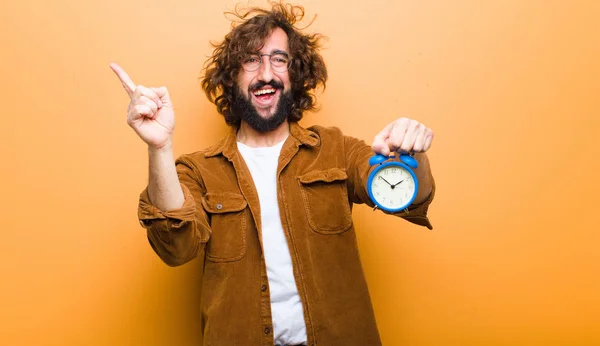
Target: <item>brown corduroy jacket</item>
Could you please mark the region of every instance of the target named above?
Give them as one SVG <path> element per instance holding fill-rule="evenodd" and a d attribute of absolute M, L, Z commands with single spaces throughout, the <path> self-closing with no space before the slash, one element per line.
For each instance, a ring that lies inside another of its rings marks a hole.
<path fill-rule="evenodd" d="M 283 227 L 291 254 L 296 282 L 303 306 L 308 340 L 308 345 L 341 346 L 375 346 L 381 343 L 359 255 L 352 217 L 352 204 L 365 203 L 373 207 L 366 190 L 366 183 L 370 167 L 367 160 L 373 155 L 372 149 L 362 141 L 344 135 L 337 129 L 316 126 L 306 129 L 293 122 L 290 126 L 290 135 L 284 144 L 280 154 L 277 175 L 278 202 Z M 253 345 L 274 346 L 268 282 L 262 248 L 259 199 L 250 173 L 237 149 L 235 128 L 229 135 L 209 149 L 180 157 L 176 164 L 185 199 L 183 208 L 163 213 L 151 204 L 145 190 L 140 196 L 139 216 L 154 250 L 170 266 L 180 265 L 200 256 L 204 262 L 201 299 L 203 343 L 212 346 Z M 433 190 L 427 201 L 396 214 L 413 223 L 432 228 L 426 213 L 434 194 Z M 425 154 L 419 154 L 416 160 L 426 160 Z"/>

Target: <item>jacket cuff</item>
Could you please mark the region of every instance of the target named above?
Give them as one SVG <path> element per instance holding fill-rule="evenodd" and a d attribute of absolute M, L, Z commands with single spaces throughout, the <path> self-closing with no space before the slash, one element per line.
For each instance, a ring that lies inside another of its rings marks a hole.
<path fill-rule="evenodd" d="M 194 218 L 196 208 L 194 199 L 186 185 L 180 184 L 184 195 L 184 203 L 181 208 L 168 211 L 162 211 L 151 203 L 148 194 L 147 188 L 144 189 L 140 195 L 138 211 L 138 217 L 143 227 L 147 227 L 151 224 L 152 220 L 167 219 L 172 219 L 173 226 L 176 228 L 177 224 L 183 223 L 186 221 L 192 221 Z"/>
<path fill-rule="evenodd" d="M 431 192 L 426 200 L 421 203 L 409 206 L 406 210 L 402 211 L 396 213 L 396 215 L 401 217 L 412 223 L 422 226 L 424 226 L 431 230 L 434 229 L 427 215 L 429 206 L 434 199 L 435 191 L 435 182 L 432 186 Z"/>

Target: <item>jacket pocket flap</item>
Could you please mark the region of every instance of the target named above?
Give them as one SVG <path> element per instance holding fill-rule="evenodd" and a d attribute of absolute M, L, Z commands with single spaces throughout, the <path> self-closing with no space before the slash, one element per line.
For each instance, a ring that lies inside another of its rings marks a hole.
<path fill-rule="evenodd" d="M 329 183 L 329 182 L 345 180 L 348 178 L 345 170 L 338 168 L 331 168 L 326 170 L 312 171 L 298 177 L 299 181 L 304 184 L 308 184 L 320 181 L 321 182 L 325 182 Z"/>
<path fill-rule="evenodd" d="M 238 212 L 246 208 L 247 204 L 246 200 L 244 199 L 243 195 L 229 192 L 225 192 L 221 193 L 208 193 L 203 196 L 202 201 L 202 205 L 207 212 L 210 213 L 216 214 L 234 212 Z"/>

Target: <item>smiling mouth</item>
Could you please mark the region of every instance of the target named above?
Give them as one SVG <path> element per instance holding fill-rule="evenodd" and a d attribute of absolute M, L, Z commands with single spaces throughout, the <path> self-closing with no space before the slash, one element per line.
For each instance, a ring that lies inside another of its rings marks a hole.
<path fill-rule="evenodd" d="M 263 89 L 253 91 L 252 93 L 256 99 L 257 100 L 258 100 L 260 104 L 267 105 L 271 105 L 274 99 L 277 94 L 278 89 L 272 87 L 268 87 Z"/>
<path fill-rule="evenodd" d="M 258 90 L 254 92 L 254 95 L 258 97 L 264 95 L 274 94 L 277 91 L 273 88 L 269 89 Z"/>

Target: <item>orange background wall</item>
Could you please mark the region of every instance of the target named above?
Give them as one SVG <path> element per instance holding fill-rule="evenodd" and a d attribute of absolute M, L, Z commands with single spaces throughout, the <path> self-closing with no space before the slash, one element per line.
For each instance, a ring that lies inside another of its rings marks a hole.
<path fill-rule="evenodd" d="M 600 228 L 597 223 L 599 190 L 598 99 L 600 72 L 600 2 L 594 0 L 318 1 L 303 1 L 309 16 L 319 14 L 309 32 L 320 31 L 330 37 L 323 52 L 330 70 L 330 83 L 320 98 L 321 112 L 308 114 L 302 124 L 334 125 L 369 142 L 384 125 L 401 115 L 418 118 L 437 133 L 430 155 L 439 191 L 430 213 L 435 228 L 431 232 L 359 207 L 355 209 L 361 252 L 384 345 L 600 345 Z M 139 84 L 169 86 L 177 110 L 175 149 L 177 155 L 209 146 L 227 131 L 223 121 L 201 92 L 198 80 L 203 62 L 211 50 L 208 41 L 221 39 L 230 26 L 221 13 L 234 5 L 235 1 L 147 1 L 5 0 L 0 5 L 0 77 L 2 150 L 0 272 L 0 345 L 198 345 L 198 261 L 172 270 L 155 257 L 136 218 L 137 196 L 147 182 L 146 147 L 125 124 L 127 97 L 107 63 L 119 62 Z"/>

